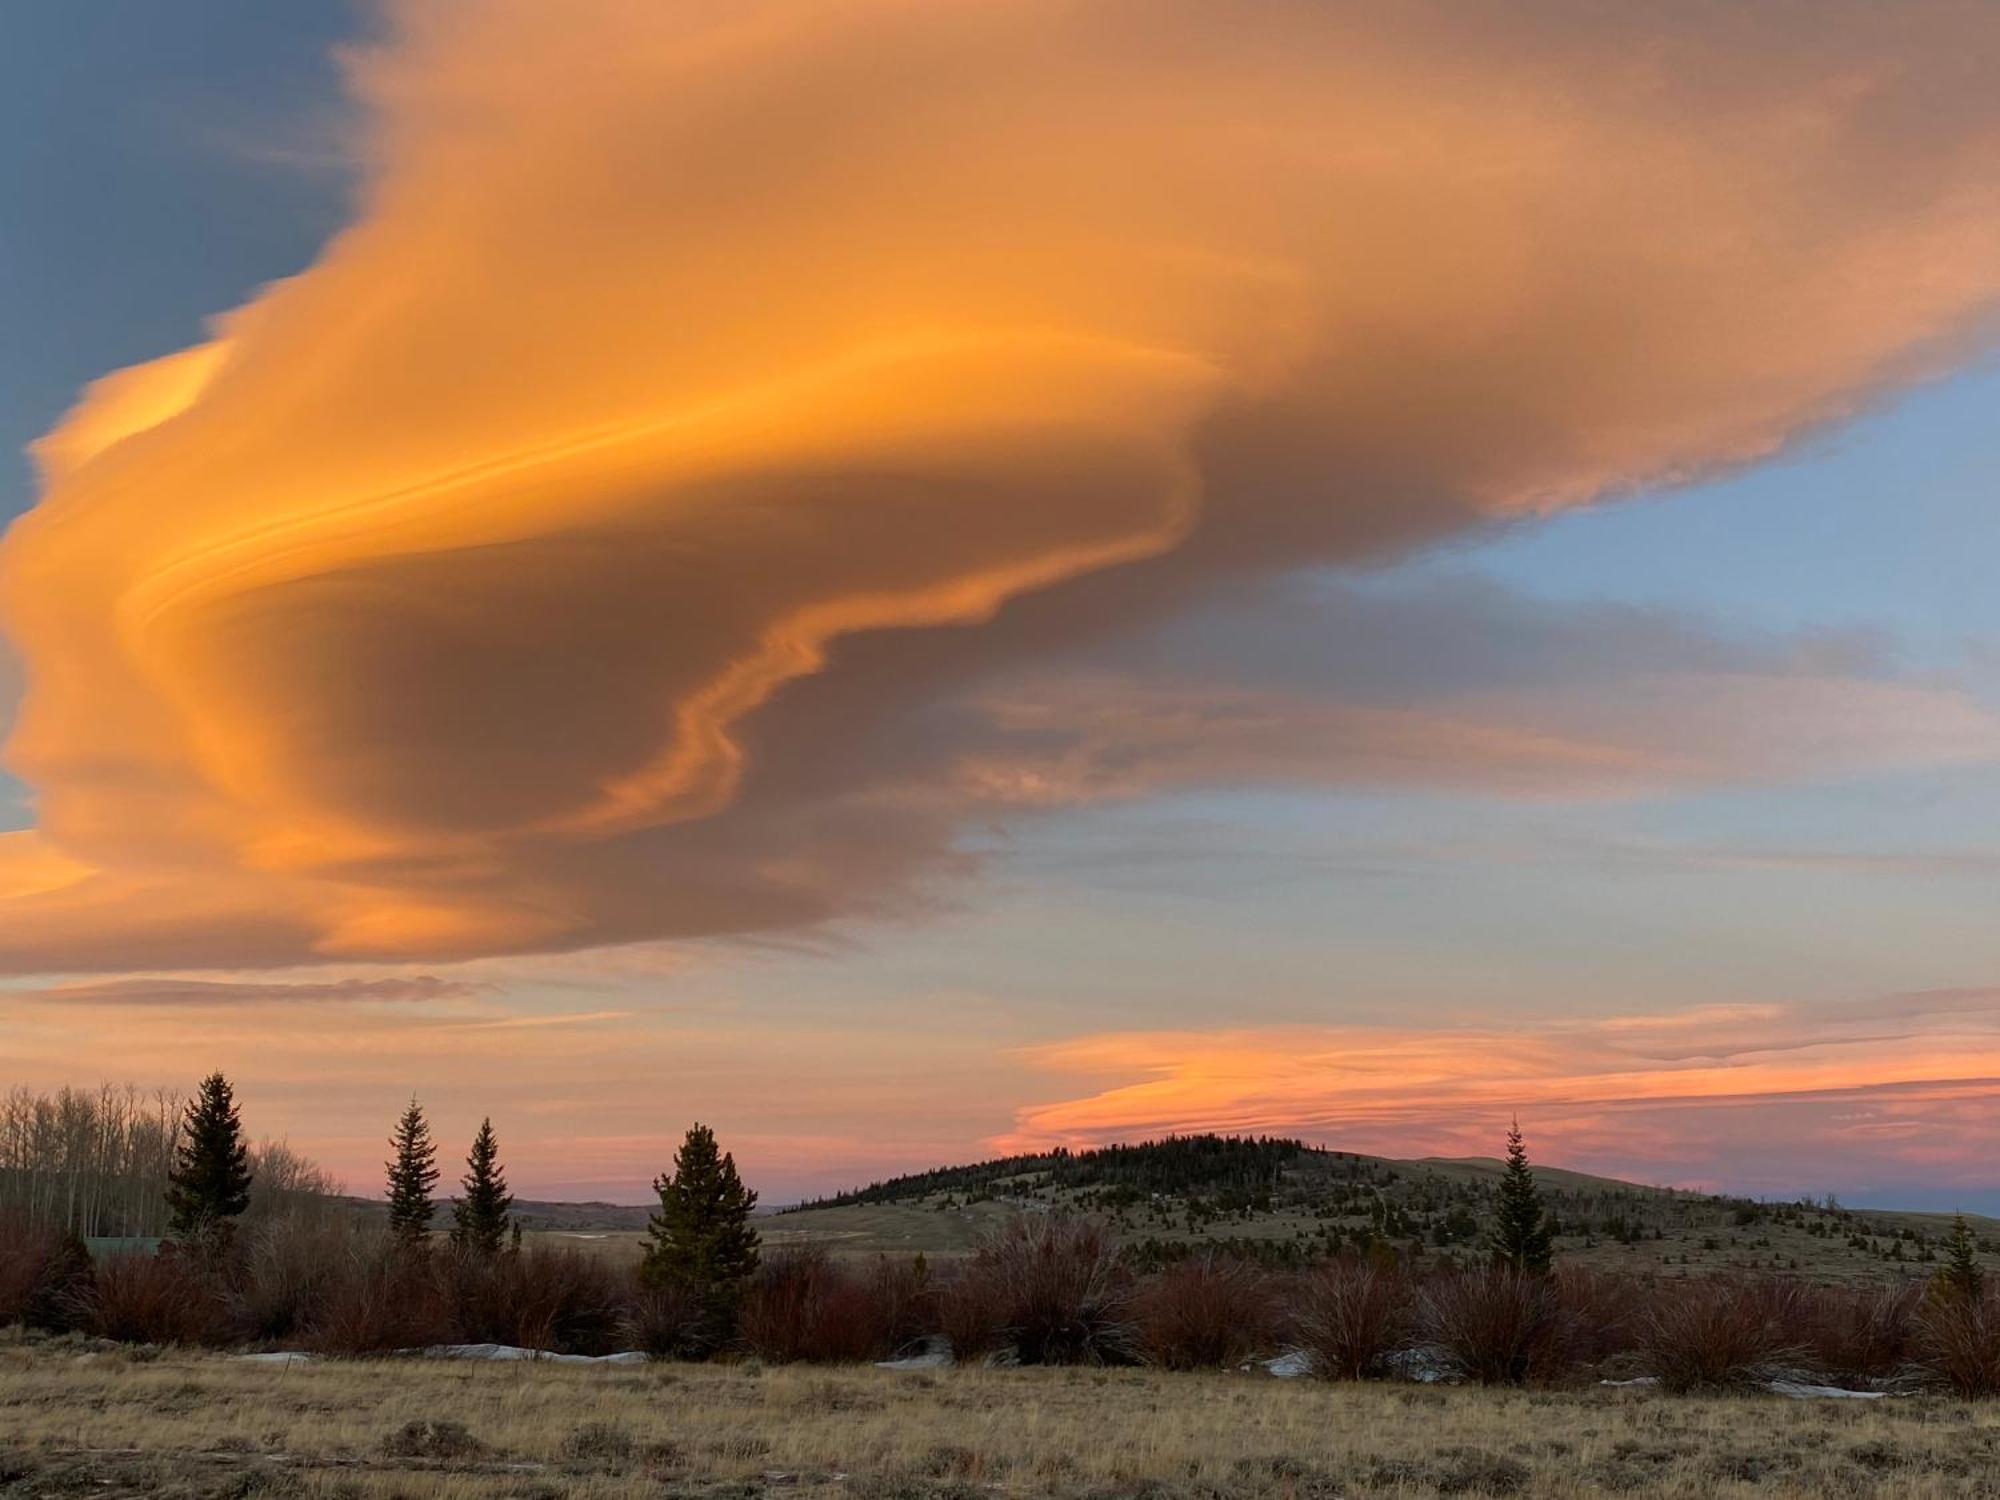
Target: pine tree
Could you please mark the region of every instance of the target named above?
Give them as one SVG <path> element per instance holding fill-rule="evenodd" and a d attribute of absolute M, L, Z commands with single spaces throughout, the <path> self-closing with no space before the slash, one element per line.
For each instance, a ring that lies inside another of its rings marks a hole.
<path fill-rule="evenodd" d="M 1973 1234 L 1963 1214 L 1958 1213 L 1945 1242 L 1946 1263 L 1933 1280 L 1935 1285 L 1942 1292 L 1977 1300 L 1984 1291 L 1984 1273 L 1978 1262 Z"/>
<path fill-rule="evenodd" d="M 424 1244 L 435 1209 L 431 1192 L 440 1174 L 435 1164 L 436 1148 L 421 1106 L 414 1096 L 389 1141 L 396 1155 L 386 1164 L 390 1232 L 396 1241 L 407 1248 Z"/>
<path fill-rule="evenodd" d="M 1551 1228 L 1527 1158 L 1522 1134 L 1517 1120 L 1512 1123 L 1507 1139 L 1506 1166 L 1500 1187 L 1491 1244 L 1495 1261 L 1516 1271 L 1543 1272 L 1551 1268 L 1553 1252 Z"/>
<path fill-rule="evenodd" d="M 649 1236 L 641 1266 L 641 1279 L 652 1289 L 677 1288 L 692 1293 L 703 1304 L 712 1340 L 727 1336 L 742 1283 L 758 1267 L 758 1235 L 748 1222 L 758 1195 L 743 1185 L 731 1156 L 718 1151 L 713 1131 L 696 1123 L 675 1155 L 674 1172 L 654 1180 L 661 1206 L 649 1221 Z"/>
<path fill-rule="evenodd" d="M 454 1202 L 452 1244 L 476 1255 L 490 1257 L 500 1253 L 509 1231 L 509 1212 L 514 1200 L 507 1187 L 504 1172 L 498 1163 L 497 1140 L 489 1119 L 485 1119 L 476 1134 L 467 1158 L 467 1174 L 460 1180 L 465 1195 Z"/>
<path fill-rule="evenodd" d="M 234 1233 L 234 1221 L 248 1208 L 252 1175 L 232 1088 L 220 1072 L 205 1077 L 187 1111 L 169 1175 L 166 1199 L 171 1218 L 166 1240 L 177 1247 L 220 1254 L 227 1250 Z"/>

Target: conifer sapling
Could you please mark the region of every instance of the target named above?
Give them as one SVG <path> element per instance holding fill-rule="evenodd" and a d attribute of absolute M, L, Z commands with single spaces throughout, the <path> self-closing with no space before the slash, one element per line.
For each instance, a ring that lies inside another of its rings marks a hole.
<path fill-rule="evenodd" d="M 467 1157 L 467 1174 L 460 1180 L 464 1193 L 453 1206 L 454 1224 L 451 1234 L 452 1243 L 461 1249 L 487 1258 L 500 1253 L 510 1228 L 509 1212 L 513 1203 L 497 1153 L 497 1139 L 489 1119 L 483 1120 Z"/>
<path fill-rule="evenodd" d="M 1528 1161 L 1522 1133 L 1517 1120 L 1512 1123 L 1507 1138 L 1506 1164 L 1499 1190 L 1492 1239 L 1494 1261 L 1516 1271 L 1545 1272 L 1551 1267 L 1553 1255 L 1552 1230 Z"/>
<path fill-rule="evenodd" d="M 435 1164 L 436 1148 L 420 1103 L 413 1097 L 389 1141 L 396 1155 L 386 1164 L 390 1234 L 403 1247 L 419 1246 L 425 1241 L 435 1209 L 431 1192 L 440 1174 Z"/>
<path fill-rule="evenodd" d="M 730 1154 L 719 1152 L 712 1130 L 698 1123 L 690 1129 L 676 1155 L 672 1175 L 663 1174 L 653 1183 L 661 1202 L 651 1221 L 640 1275 L 649 1288 L 685 1290 L 700 1299 L 712 1339 L 726 1337 L 742 1284 L 757 1267 L 759 1237 L 748 1221 L 758 1195 L 744 1186 Z"/>
<path fill-rule="evenodd" d="M 171 1214 L 167 1240 L 179 1248 L 219 1253 L 227 1249 L 233 1237 L 235 1219 L 248 1208 L 252 1177 L 238 1111 L 229 1082 L 218 1071 L 201 1080 L 196 1097 L 188 1106 L 169 1175 L 166 1199 Z"/>
<path fill-rule="evenodd" d="M 1942 1292 L 1975 1301 L 1981 1297 L 1985 1282 L 1984 1273 L 1978 1262 L 1975 1239 L 1963 1212 L 1956 1214 L 1945 1242 L 1946 1265 L 1937 1273 L 1935 1284 Z"/>

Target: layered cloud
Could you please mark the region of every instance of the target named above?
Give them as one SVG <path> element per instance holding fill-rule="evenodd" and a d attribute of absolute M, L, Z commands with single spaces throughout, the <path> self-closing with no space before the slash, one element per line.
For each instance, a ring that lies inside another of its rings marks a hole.
<path fill-rule="evenodd" d="M 1179 778 L 1356 775 L 1597 793 L 1722 774 L 1767 774 L 1736 725 L 1753 710 L 1809 730 L 1831 768 L 1990 754 L 1994 730 L 1976 704 L 1877 672 L 1687 675 L 1597 708 L 1480 679 L 1409 702 L 1381 693 L 1327 706 L 1247 675 L 1101 680 L 1107 643 L 1162 629 L 1217 591 L 1750 461 L 1984 345 L 1997 309 L 2000 16 L 1968 3 L 1821 6 L 1807 35 L 1775 8 L 1265 4 L 1248 13 L 1195 0 L 853 0 L 688 7 L 502 2 L 392 5 L 388 34 L 351 58 L 369 172 L 354 221 L 309 269 L 219 319 L 210 343 L 104 379 L 38 448 L 46 494 L 0 548 L 0 616 L 27 683 L 5 757 L 37 795 L 38 827 L 0 838 L 0 964 L 30 969 L 447 957 L 788 927 L 900 900 L 950 853 L 968 807 L 1103 795 Z"/>
<path fill-rule="evenodd" d="M 1491 1155 L 1511 1115 L 1528 1123 L 1548 1160 L 1625 1177 L 1783 1193 L 1833 1183 L 1859 1189 L 1916 1181 L 1984 1189 L 1981 1164 L 1997 1144 L 1995 1103 L 2000 1100 L 2000 990 L 1948 990 L 1845 1003 L 1709 1006 L 1650 1016 L 1415 1028 L 1299 1026 L 1208 1032 L 1112 1033 L 1030 1049 L 1025 1059 L 1043 1070 L 1101 1081 L 1097 1091 L 1025 1109 L 1000 1147 L 1029 1150 L 1204 1129 L 1301 1135 L 1348 1149 L 1388 1154 Z"/>

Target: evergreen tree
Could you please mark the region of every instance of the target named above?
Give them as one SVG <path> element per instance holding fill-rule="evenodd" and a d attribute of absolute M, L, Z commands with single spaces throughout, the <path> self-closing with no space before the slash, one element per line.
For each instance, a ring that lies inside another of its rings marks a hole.
<path fill-rule="evenodd" d="M 1958 1213 L 1945 1242 L 1946 1265 L 1934 1277 L 1934 1284 L 1940 1291 L 1972 1299 L 1980 1298 L 1984 1287 L 1984 1273 L 1978 1262 L 1973 1234 L 1963 1214 Z"/>
<path fill-rule="evenodd" d="M 187 1111 L 169 1175 L 166 1199 L 170 1214 L 167 1241 L 178 1247 L 219 1253 L 227 1249 L 234 1234 L 234 1221 L 247 1209 L 252 1175 L 232 1088 L 220 1072 L 205 1077 Z"/>
<path fill-rule="evenodd" d="M 649 1287 L 682 1289 L 701 1301 L 712 1339 L 719 1341 L 729 1331 L 742 1282 L 758 1267 L 758 1235 L 748 1222 L 758 1195 L 743 1185 L 730 1154 L 719 1152 L 712 1130 L 698 1123 L 691 1128 L 675 1157 L 673 1173 L 654 1180 L 661 1206 L 649 1221 L 649 1236 L 641 1266 L 641 1278 Z"/>
<path fill-rule="evenodd" d="M 414 1096 L 389 1141 L 396 1155 L 386 1165 L 390 1232 L 398 1243 L 409 1248 L 424 1243 L 435 1210 L 431 1192 L 440 1174 L 435 1164 L 436 1148 L 421 1106 Z"/>
<path fill-rule="evenodd" d="M 1491 1245 L 1495 1262 L 1518 1271 L 1543 1272 L 1551 1268 L 1553 1252 L 1551 1228 L 1527 1158 L 1522 1134 L 1517 1120 L 1512 1123 L 1507 1139 L 1506 1165 L 1499 1191 Z"/>
<path fill-rule="evenodd" d="M 513 1201 L 497 1156 L 497 1140 L 489 1119 L 485 1119 L 476 1134 L 467 1158 L 467 1173 L 460 1181 L 465 1194 L 453 1204 L 454 1224 L 451 1235 L 453 1245 L 483 1257 L 498 1255 L 509 1232 L 509 1214 Z"/>

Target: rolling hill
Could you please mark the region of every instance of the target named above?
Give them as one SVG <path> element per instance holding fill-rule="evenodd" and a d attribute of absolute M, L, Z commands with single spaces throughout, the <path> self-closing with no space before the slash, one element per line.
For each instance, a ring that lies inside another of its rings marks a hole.
<path fill-rule="evenodd" d="M 1476 1257 L 1502 1162 L 1485 1158 L 1400 1160 L 1316 1148 L 1294 1140 L 1192 1136 L 1096 1150 L 1010 1157 L 899 1177 L 783 1210 L 761 1224 L 767 1245 L 817 1244 L 846 1253 L 965 1254 L 988 1228 L 1012 1213 L 1066 1211 L 1098 1215 L 1141 1262 L 1169 1260 L 1202 1247 L 1228 1248 L 1277 1263 L 1299 1262 L 1333 1250 L 1387 1247 L 1401 1256 Z M 1581 1263 L 1676 1274 L 1683 1270 L 1782 1270 L 1847 1281 L 1916 1273 L 1935 1263 L 1950 1215 L 1850 1208 L 1829 1200 L 1768 1202 L 1653 1187 L 1554 1168 L 1537 1168 L 1537 1179 L 1558 1226 L 1558 1254 Z M 1983 1251 L 2000 1265 L 2000 1222 L 1974 1218 Z"/>

